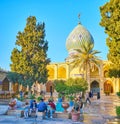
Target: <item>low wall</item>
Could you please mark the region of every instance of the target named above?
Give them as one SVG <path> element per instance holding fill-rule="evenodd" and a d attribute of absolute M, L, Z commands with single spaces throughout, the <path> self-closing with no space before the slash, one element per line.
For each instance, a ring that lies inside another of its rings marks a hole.
<path fill-rule="evenodd" d="M 71 118 L 71 114 L 69 113 L 60 112 L 56 112 L 53 114 L 53 118 L 61 118 L 70 119 Z M 8 110 L 7 113 L 7 115 L 10 115 L 19 117 L 23 117 L 22 112 L 24 110 Z M 43 113 L 38 112 L 37 115 L 39 116 L 43 116 Z"/>

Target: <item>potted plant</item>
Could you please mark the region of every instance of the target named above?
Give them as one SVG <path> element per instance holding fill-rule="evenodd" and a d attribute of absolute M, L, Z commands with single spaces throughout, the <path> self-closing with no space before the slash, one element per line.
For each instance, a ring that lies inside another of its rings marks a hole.
<path fill-rule="evenodd" d="M 78 111 L 75 110 L 77 109 L 73 109 L 71 113 L 71 119 L 74 121 L 78 121 L 80 118 L 80 112 Z"/>
<path fill-rule="evenodd" d="M 69 108 L 69 103 L 65 102 L 62 102 L 62 106 L 64 109 L 65 114 L 67 111 L 68 106 Z"/>
<path fill-rule="evenodd" d="M 69 97 L 68 97 L 70 101 L 72 100 L 73 101 L 76 96 L 76 93 L 80 93 L 79 92 L 87 90 L 87 86 L 88 86 L 87 82 L 82 78 L 71 79 L 71 78 L 67 80 L 66 83 L 67 87 L 66 92 L 67 93 Z M 80 111 L 78 111 L 74 108 L 71 112 L 71 119 L 74 121 L 78 121 L 80 118 Z M 76 100 L 74 103 L 75 106 L 75 102 L 77 102 Z"/>

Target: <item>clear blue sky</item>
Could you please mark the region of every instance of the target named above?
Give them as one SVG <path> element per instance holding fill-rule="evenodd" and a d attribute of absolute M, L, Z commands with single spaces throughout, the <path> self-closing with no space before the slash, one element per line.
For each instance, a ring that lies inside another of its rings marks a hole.
<path fill-rule="evenodd" d="M 0 0 L 0 53 L 0 67 L 1 67 L 6 70 L 10 70 L 10 66 L 9 66 L 11 62 L 10 58 L 11 54 L 12 51 L 15 46 L 16 38 L 18 31 L 23 31 L 26 25 L 26 19 L 30 16 L 34 16 L 36 17 L 38 22 L 45 22 L 46 36 L 45 38 L 48 42 L 49 49 L 48 50 L 48 57 L 51 58 L 51 62 L 64 62 L 65 58 L 68 56 L 68 52 L 65 45 L 66 44 L 66 40 L 69 34 L 74 28 L 78 23 L 78 13 L 82 14 L 81 15 L 80 20 L 83 26 L 87 28 L 93 36 L 95 43 L 94 49 L 101 51 L 100 55 L 102 59 L 106 60 L 107 59 L 107 55 L 108 49 L 106 45 L 106 39 L 107 35 L 104 32 L 104 28 L 99 25 L 100 19 L 101 19 L 99 7 L 105 4 L 105 3 L 110 0 Z"/>

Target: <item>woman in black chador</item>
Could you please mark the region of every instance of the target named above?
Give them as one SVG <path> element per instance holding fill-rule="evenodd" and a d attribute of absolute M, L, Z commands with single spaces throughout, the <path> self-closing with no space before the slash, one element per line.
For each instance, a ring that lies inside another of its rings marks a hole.
<path fill-rule="evenodd" d="M 97 99 L 100 99 L 100 92 L 97 92 Z"/>

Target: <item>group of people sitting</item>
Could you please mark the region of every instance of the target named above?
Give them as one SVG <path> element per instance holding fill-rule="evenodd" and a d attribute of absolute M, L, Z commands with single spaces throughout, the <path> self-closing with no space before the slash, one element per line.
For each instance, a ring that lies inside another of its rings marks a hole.
<path fill-rule="evenodd" d="M 39 103 L 37 105 L 36 100 L 31 100 L 30 102 L 30 106 L 28 102 L 26 102 L 26 105 L 24 107 L 24 117 L 27 118 L 29 117 L 27 116 L 30 116 L 33 111 L 35 114 L 36 117 L 37 115 L 37 113 L 40 112 L 45 112 L 45 117 L 48 118 L 48 117 L 52 118 L 53 116 L 54 111 L 55 113 L 56 107 L 53 101 L 54 100 L 49 100 L 47 104 L 46 102 L 45 104 L 44 99 L 41 98 Z"/>

